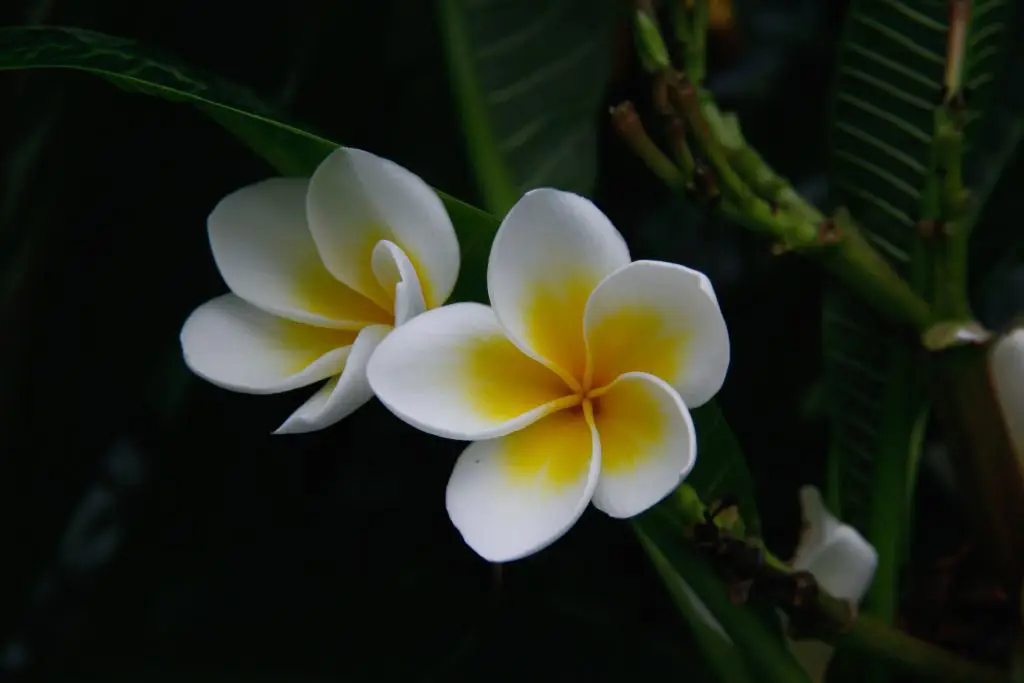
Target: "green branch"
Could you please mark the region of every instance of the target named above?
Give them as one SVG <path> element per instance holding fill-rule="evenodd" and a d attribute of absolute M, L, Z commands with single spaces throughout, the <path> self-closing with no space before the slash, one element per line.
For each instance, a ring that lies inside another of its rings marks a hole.
<path fill-rule="evenodd" d="M 717 178 L 717 187 L 722 193 L 722 210 L 742 225 L 767 235 L 779 243 L 780 251 L 799 251 L 815 259 L 891 320 L 922 333 L 929 328 L 933 318 L 930 307 L 869 243 L 847 212 L 841 210 L 831 221 L 798 194 L 785 179 L 775 173 L 745 141 L 734 118 L 723 116 L 708 94 L 699 92 L 679 74 L 667 74 L 664 84 L 667 100 L 683 120 L 697 151 L 711 163 Z M 645 158 L 652 170 L 664 180 L 665 172 Z M 674 186 L 678 187 L 678 179 L 673 177 Z"/>
<path fill-rule="evenodd" d="M 793 627 L 799 623 L 804 631 L 793 636 L 803 638 L 810 636 L 871 656 L 907 674 L 923 679 L 961 683 L 1008 683 L 1010 677 L 994 668 L 966 660 L 900 631 L 880 619 L 867 615 L 857 615 L 854 607 L 847 601 L 836 598 L 819 589 L 810 614 L 791 613 Z M 698 556 L 690 541 L 694 526 L 704 521 L 706 506 L 692 487 L 684 483 L 662 507 L 670 506 L 670 511 L 655 509 L 640 518 L 636 525 L 646 548 L 650 543 L 660 556 L 654 560 L 671 593 L 679 588 L 670 584 L 673 580 L 686 582 L 702 600 L 707 594 L 715 604 L 705 604 L 731 636 L 736 607 L 727 608 L 717 600 L 725 594 L 723 586 L 712 587 L 709 583 L 710 565 Z M 765 549 L 765 573 L 790 573 L 789 566 Z M 741 530 L 742 520 L 724 522 L 716 518 L 716 524 L 732 537 L 745 540 Z M 756 658 L 772 658 L 773 673 L 778 674 L 787 666 L 760 649 Z M 749 624 L 741 629 L 742 635 L 756 640 L 749 630 Z M 779 604 L 780 608 L 790 611 L 794 606 Z M 742 651 L 745 644 L 733 639 Z"/>
<path fill-rule="evenodd" d="M 991 667 L 958 657 L 936 646 L 913 637 L 891 627 L 880 620 L 866 615 L 859 616 L 851 622 L 848 621 L 848 609 L 842 602 L 823 597 L 819 608 L 836 623 L 841 623 L 845 617 L 849 624 L 846 631 L 837 638 L 836 644 L 887 663 L 906 674 L 921 679 L 959 683 L 1010 683 L 1011 676 Z"/>
<path fill-rule="evenodd" d="M 930 289 L 937 321 L 923 338 L 936 366 L 934 392 L 937 412 L 951 450 L 953 463 L 973 520 L 1005 589 L 1019 600 L 1024 563 L 1024 538 L 1019 531 L 1024 525 L 1024 468 L 1016 455 L 989 376 L 988 352 L 992 335 L 973 320 L 969 303 L 967 274 L 970 232 L 978 212 L 971 211 L 963 182 L 964 130 L 966 111 L 964 84 L 968 79 L 966 54 L 968 49 L 972 2 L 968 0 L 951 0 L 943 99 L 935 113 L 931 172 L 922 203 L 921 229 L 924 252 L 932 274 Z"/>

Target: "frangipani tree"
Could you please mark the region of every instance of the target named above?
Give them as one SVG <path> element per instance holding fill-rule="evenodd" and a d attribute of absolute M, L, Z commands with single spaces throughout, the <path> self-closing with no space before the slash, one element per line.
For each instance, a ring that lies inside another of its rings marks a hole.
<path fill-rule="evenodd" d="M 771 240 L 779 254 L 794 252 L 821 264 L 830 279 L 822 316 L 832 442 L 825 508 L 814 494 L 803 500 L 809 528 L 793 562 L 781 561 L 757 538 L 758 508 L 748 492 L 723 490 L 721 473 L 746 478 L 743 458 L 713 397 L 727 379 L 731 339 L 710 278 L 686 263 L 631 261 L 630 248 L 588 194 L 594 175 L 571 182 L 514 150 L 508 123 L 493 111 L 499 90 L 472 51 L 489 28 L 467 3 L 439 2 L 453 84 L 484 204 L 481 210 L 433 190 L 406 168 L 284 122 L 258 104 L 222 95 L 219 86 L 144 59 L 130 43 L 75 29 L 29 27 L 0 29 L 0 68 L 78 68 L 139 92 L 192 102 L 285 175 L 239 191 L 210 209 L 211 248 L 230 295 L 198 307 L 181 332 L 185 362 L 200 376 L 234 390 L 269 392 L 326 381 L 279 430 L 302 433 L 360 417 L 356 409 L 376 395 L 399 419 L 436 436 L 472 441 L 454 467 L 447 491 L 447 511 L 468 545 L 486 560 L 506 563 L 543 550 L 569 529 L 590 504 L 614 517 L 629 518 L 702 649 L 723 681 L 819 681 L 832 649 L 860 653 L 872 681 L 902 669 L 920 677 L 970 681 L 1008 680 L 1010 666 L 980 665 L 899 631 L 896 618 L 916 460 L 932 405 L 991 563 L 990 570 L 1018 603 L 1023 566 L 1024 479 L 1017 453 L 1019 333 L 985 329 L 971 311 L 967 275 L 973 241 L 990 236 L 973 230 L 998 171 L 971 173 L 983 125 L 1000 111 L 994 86 L 1013 8 L 1007 2 L 928 2 L 916 7 L 874 0 L 853 2 L 841 51 L 831 124 L 834 183 L 843 202 L 832 212 L 807 200 L 745 142 L 737 117 L 721 111 L 705 82 L 705 48 L 713 7 L 696 0 L 659 15 L 648 2 L 628 8 L 639 58 L 650 79 L 650 102 L 617 104 L 606 120 L 659 180 L 691 203 Z M 560 93 L 584 113 L 571 131 L 545 128 L 539 148 L 562 147 L 568 156 L 591 154 L 599 97 Z M 802 660 L 799 642 L 829 643 L 823 661 Z M 792 649 L 775 636 L 780 620 L 781 610 Z M 738 512 L 720 502 L 738 493 Z"/>

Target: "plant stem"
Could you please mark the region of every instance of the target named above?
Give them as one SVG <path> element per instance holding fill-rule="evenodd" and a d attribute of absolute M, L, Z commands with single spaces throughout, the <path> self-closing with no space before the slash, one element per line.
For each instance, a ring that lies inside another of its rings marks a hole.
<path fill-rule="evenodd" d="M 690 0 L 693 4 L 691 40 L 687 46 L 687 59 L 685 64 L 688 77 L 698 88 L 702 86 L 706 73 L 706 56 L 707 34 L 709 23 L 709 0 Z"/>
<path fill-rule="evenodd" d="M 677 608 L 689 625 L 696 641 L 707 656 L 709 664 L 716 672 L 721 680 L 730 683 L 754 683 L 754 679 L 748 669 L 741 654 L 726 634 L 722 633 L 710 623 L 695 602 L 696 595 L 658 548 L 639 528 L 635 528 L 637 535 Z"/>
<path fill-rule="evenodd" d="M 932 313 L 927 303 L 913 291 L 906 281 L 894 270 L 887 260 L 872 247 L 847 211 L 839 210 L 833 219 L 839 235 L 839 242 L 810 254 L 818 257 L 825 267 L 842 280 L 878 311 L 892 321 L 903 324 L 923 333 L 928 327 L 932 319 Z"/>
<path fill-rule="evenodd" d="M 968 299 L 967 265 L 970 227 L 965 221 L 966 207 L 966 194 L 962 178 L 962 164 L 964 137 L 962 127 L 962 112 L 955 111 L 952 105 L 943 105 L 936 112 L 935 118 L 933 176 L 935 206 L 930 207 L 930 213 L 936 214 L 938 222 L 928 239 L 933 249 L 934 277 L 931 287 L 936 317 L 943 320 L 972 320 L 972 315 Z"/>
<path fill-rule="evenodd" d="M 725 200 L 722 207 L 729 215 L 748 227 L 770 235 L 780 242 L 784 250 L 799 250 L 816 259 L 890 319 L 923 333 L 933 320 L 929 306 L 866 240 L 847 212 L 841 210 L 834 219 L 836 229 L 830 236 L 825 229 L 828 224 L 823 215 L 795 192 L 787 181 L 777 174 L 745 143 L 734 120 L 724 120 L 708 94 L 701 94 L 679 74 L 668 74 L 667 79 L 667 94 L 669 102 L 686 121 L 699 150 L 714 166 Z"/>
<path fill-rule="evenodd" d="M 870 616 L 862 615 L 849 622 L 849 609 L 844 603 L 828 596 L 823 596 L 819 601 L 821 612 L 836 624 L 849 624 L 837 640 L 837 644 L 885 661 L 909 675 L 924 679 L 962 683 L 1008 683 L 1010 676 L 994 668 L 967 660 L 952 654 L 938 647 L 901 632 Z"/>
<path fill-rule="evenodd" d="M 923 351 L 901 340 L 887 357 L 887 379 L 882 400 L 881 426 L 874 456 L 874 471 L 867 539 L 877 552 L 878 562 L 874 577 L 864 602 L 865 611 L 885 625 L 893 626 L 898 612 L 902 571 L 905 559 L 913 496 L 911 484 L 923 443 L 929 403 L 923 379 Z M 874 683 L 886 683 L 891 679 L 892 667 L 888 662 L 874 659 L 867 662 L 864 670 L 866 677 Z"/>
<path fill-rule="evenodd" d="M 870 615 L 857 615 L 849 602 L 834 597 L 819 589 L 813 621 L 816 639 L 828 642 L 841 641 L 842 645 L 882 660 L 910 675 L 932 680 L 968 683 L 1004 683 L 1010 679 L 997 669 L 969 661 L 900 631 Z M 692 532 L 692 527 L 704 520 L 705 505 L 693 488 L 684 482 L 667 503 L 639 518 L 636 525 L 645 542 L 653 544 L 659 553 L 691 587 L 732 636 L 729 626 L 719 615 L 723 613 L 728 620 L 734 615 L 732 611 L 716 600 L 725 593 L 720 584 L 713 589 L 709 582 L 714 578 L 707 563 L 701 561 L 685 540 Z M 777 572 L 791 572 L 787 564 L 765 549 L 766 566 Z M 718 524 L 735 537 L 742 538 L 731 526 Z M 671 519 L 671 530 L 666 523 L 659 523 L 659 519 Z M 665 581 L 669 579 L 662 566 L 659 571 Z M 706 597 L 715 603 L 707 604 Z M 743 644 L 735 641 L 742 650 Z"/>
<path fill-rule="evenodd" d="M 611 119 L 617 133 L 631 149 L 663 183 L 673 189 L 682 189 L 686 181 L 680 171 L 648 135 L 632 102 L 627 101 L 610 108 Z"/>
<path fill-rule="evenodd" d="M 941 228 L 930 233 L 935 279 L 932 285 L 937 323 L 923 341 L 932 351 L 936 368 L 935 401 L 964 497 L 966 509 L 986 545 L 1002 585 L 1015 601 L 1020 599 L 1024 559 L 1024 468 L 1016 455 L 989 374 L 988 354 L 992 336 L 973 320 L 968 299 L 967 268 L 971 222 L 975 217 L 968 209 L 962 174 L 966 105 L 962 86 L 970 76 L 967 72 L 971 10 L 971 0 L 950 0 L 950 9 L 943 102 L 936 111 L 933 139 L 933 161 L 929 216 L 936 215 Z"/>
<path fill-rule="evenodd" d="M 792 656 L 753 614 L 732 603 L 723 584 L 707 564 L 687 543 L 674 542 L 675 527 L 658 519 L 666 517 L 657 508 L 634 520 L 634 527 L 644 544 L 652 545 L 676 574 L 676 578 L 688 585 L 726 633 L 738 652 L 750 665 L 758 680 L 767 683 L 810 683 L 808 677 Z M 675 590 L 670 584 L 669 591 Z"/>
<path fill-rule="evenodd" d="M 1013 449 L 988 373 L 988 352 L 991 342 L 946 349 L 935 354 L 936 375 L 935 398 L 936 411 L 946 429 L 946 437 L 952 453 L 951 460 L 965 496 L 965 508 L 985 542 L 1004 587 L 1013 599 L 1019 599 L 1024 562 L 1024 470 Z"/>

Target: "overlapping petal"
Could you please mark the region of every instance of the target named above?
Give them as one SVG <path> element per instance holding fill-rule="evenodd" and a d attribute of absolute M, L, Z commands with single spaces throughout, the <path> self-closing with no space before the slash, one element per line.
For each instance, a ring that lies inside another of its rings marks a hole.
<path fill-rule="evenodd" d="M 387 305 L 390 299 L 375 276 L 372 265 L 372 252 L 379 241 L 388 240 L 399 246 L 415 267 L 427 307 L 436 307 L 447 299 L 457 279 L 459 266 L 459 249 L 453 226 L 440 198 L 422 179 L 395 163 L 362 150 L 340 147 L 321 163 L 311 178 L 306 203 L 310 229 L 324 263 L 329 271 L 339 280 L 383 306 Z"/>
<path fill-rule="evenodd" d="M 306 222 L 306 193 L 309 181 L 293 178 L 272 178 L 243 188 L 229 195 L 219 202 L 208 218 L 208 233 L 214 258 L 221 275 L 232 292 L 259 308 L 294 321 L 329 327 L 358 329 L 366 325 L 391 322 L 390 309 L 386 310 L 334 278 L 323 265 Z"/>
<path fill-rule="evenodd" d="M 446 502 L 450 517 L 468 545 L 485 559 L 494 562 L 508 562 L 537 552 L 562 536 L 579 519 L 591 498 L 599 476 L 601 453 L 596 431 L 581 406 L 556 412 L 525 428 L 500 438 L 477 442 L 469 446 L 458 459 L 447 487 Z"/>
<path fill-rule="evenodd" d="M 402 249 L 389 240 L 381 240 L 374 248 L 372 254 L 372 268 L 377 281 L 393 302 L 394 318 L 394 325 L 399 326 L 423 312 L 426 308 L 419 279 L 414 266 Z"/>
<path fill-rule="evenodd" d="M 356 338 L 356 332 L 316 327 L 287 320 L 259 309 L 233 294 L 226 294 L 205 303 L 192 313 L 182 328 L 181 339 L 185 362 L 193 372 L 216 385 L 240 392 L 260 394 L 277 393 L 308 385 L 339 373 L 349 353 L 349 347 Z"/>
<path fill-rule="evenodd" d="M 588 298 L 596 285 L 609 274 L 629 263 L 629 252 L 622 238 L 602 212 L 588 200 L 574 194 L 548 189 L 529 191 L 509 212 L 496 234 L 488 263 L 488 288 L 491 305 L 512 339 L 524 352 L 551 367 L 568 379 L 579 382 L 585 369 L 585 350 L 582 330 L 584 309 Z"/>
<path fill-rule="evenodd" d="M 341 374 L 332 378 L 286 420 L 274 433 L 279 434 L 290 434 L 307 433 L 331 426 L 349 415 L 370 400 L 373 395 L 366 376 L 366 368 L 373 351 L 392 329 L 388 325 L 373 325 L 362 329 L 351 345 Z"/>
<path fill-rule="evenodd" d="M 644 372 L 659 377 L 673 386 L 689 408 L 698 407 L 714 396 L 723 385 L 730 359 L 730 348 L 728 332 L 710 281 L 701 273 L 677 264 L 653 261 L 637 261 L 611 274 L 597 286 L 587 303 L 584 322 L 585 335 L 591 363 L 592 386 L 601 388 L 626 372 Z"/>
<path fill-rule="evenodd" d="M 525 427 L 560 407 L 573 402 L 568 387 L 554 373 L 522 353 L 509 341 L 491 309 L 476 303 L 459 303 L 428 311 L 394 330 L 377 348 L 368 367 L 369 382 L 378 398 L 398 417 L 428 433 L 449 438 L 471 440 L 497 437 Z"/>
<path fill-rule="evenodd" d="M 594 403 L 594 416 L 602 450 L 602 470 L 593 500 L 594 506 L 613 517 L 628 518 L 643 512 L 671 493 L 696 463 L 697 447 L 693 424 L 688 409 L 674 389 L 661 379 L 645 373 L 632 372 L 620 375 Z"/>

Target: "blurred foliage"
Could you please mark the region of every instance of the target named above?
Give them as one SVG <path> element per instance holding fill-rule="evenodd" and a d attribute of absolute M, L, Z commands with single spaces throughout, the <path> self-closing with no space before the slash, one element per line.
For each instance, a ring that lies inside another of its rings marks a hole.
<path fill-rule="evenodd" d="M 1 110 L 0 283 L 0 538 L 7 539 L 0 577 L 0 678 L 55 681 L 194 681 L 459 680 L 509 680 L 555 672 L 593 680 L 640 680 L 684 669 L 689 680 L 710 680 L 695 646 L 628 526 L 589 512 L 564 540 L 539 555 L 495 571 L 465 548 L 444 512 L 443 489 L 460 444 L 425 437 L 395 421 L 376 403 L 324 433 L 297 438 L 268 436 L 300 396 L 256 397 L 228 393 L 190 377 L 180 359 L 177 332 L 192 307 L 223 290 L 205 240 L 204 217 L 222 195 L 273 171 L 197 111 L 119 92 L 78 74 L 0 73 Z M 6 2 L 0 9 L 0 25 L 39 23 L 79 26 L 133 38 L 244 85 L 331 138 L 393 158 L 448 194 L 483 206 L 449 78 L 451 53 L 434 3 L 399 0 L 364 3 L 294 0 L 285 12 L 230 0 L 214 5 L 192 0 L 140 8 L 117 0 Z M 772 257 L 766 243 L 669 195 L 609 132 L 602 112 L 625 97 L 646 102 L 645 81 L 630 53 L 628 24 L 610 28 L 609 53 L 582 60 L 607 79 L 583 137 L 592 141 L 597 175 L 564 181 L 594 185 L 593 196 L 627 237 L 635 257 L 679 260 L 710 274 L 730 326 L 734 360 L 719 402 L 749 461 L 766 542 L 784 557 L 796 540 L 798 486 L 824 482 L 825 424 L 820 418 L 821 276 L 795 257 Z M 725 108 L 738 110 L 750 143 L 815 202 L 827 200 L 826 102 L 846 2 L 735 0 L 735 29 L 717 32 L 709 83 Z M 1024 306 L 1024 271 L 1005 237 L 1017 220 L 1012 201 L 1024 167 L 1008 158 L 1009 169 L 980 220 L 995 269 L 977 282 L 977 307 L 988 323 L 1001 325 Z M 928 457 L 920 502 L 932 522 L 950 515 L 951 492 Z M 501 137 L 538 113 L 510 108 Z M 572 1 L 559 20 L 590 27 Z M 924 531 L 921 554 L 950 541 Z M 502 31 L 478 18 L 474 41 Z M 524 153 L 517 183 L 540 161 Z M 466 3 L 479 16 L 488 3 Z"/>

